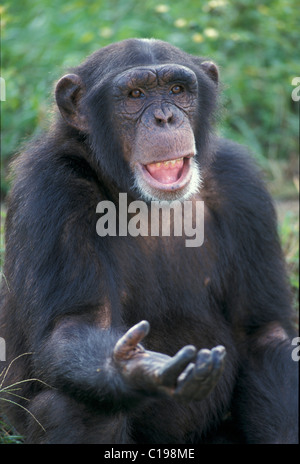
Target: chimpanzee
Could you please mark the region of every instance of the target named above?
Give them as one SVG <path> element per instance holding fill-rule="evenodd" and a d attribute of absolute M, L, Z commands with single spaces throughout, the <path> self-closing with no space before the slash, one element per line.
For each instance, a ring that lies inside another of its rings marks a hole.
<path fill-rule="evenodd" d="M 235 143 L 217 137 L 214 130 L 218 106 L 219 83 L 218 68 L 213 62 L 190 55 L 167 43 L 152 39 L 129 39 L 100 49 L 58 81 L 55 93 L 58 111 L 48 132 L 28 145 L 13 164 L 13 185 L 9 196 L 6 229 L 6 257 L 2 289 L 1 335 L 6 341 L 8 362 L 13 361 L 5 375 L 4 385 L 17 383 L 18 391 L 2 392 L 2 398 L 20 403 L 6 410 L 7 416 L 29 443 L 95 443 L 118 444 L 157 443 L 166 444 L 237 443 L 297 443 L 297 366 L 291 356 L 291 340 L 294 335 L 290 298 L 272 202 L 246 150 Z M 192 243 L 191 231 L 182 227 L 189 224 L 197 234 L 199 223 L 204 230 L 203 240 Z M 160 233 L 153 233 L 154 206 L 158 208 Z M 163 233 L 164 219 L 169 223 L 169 233 Z M 169 204 L 169 218 L 162 213 Z"/>

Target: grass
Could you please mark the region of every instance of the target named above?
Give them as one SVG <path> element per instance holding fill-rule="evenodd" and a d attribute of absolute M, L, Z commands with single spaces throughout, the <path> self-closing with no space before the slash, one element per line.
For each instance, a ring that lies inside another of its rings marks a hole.
<path fill-rule="evenodd" d="M 25 402 L 29 400 L 18 394 L 22 384 L 29 382 L 39 382 L 48 387 L 50 387 L 46 383 L 38 379 L 34 378 L 27 379 L 12 383 L 12 384 L 4 386 L 5 379 L 13 363 L 18 359 L 23 356 L 29 355 L 33 353 L 23 353 L 11 361 L 9 365 L 3 369 L 0 373 L 0 402 L 6 402 L 17 406 L 25 411 L 36 421 L 43 431 L 45 431 L 42 425 L 32 413 L 25 407 L 18 403 L 17 404 L 17 399 L 23 399 Z M 7 421 L 2 420 L 0 416 L 0 444 L 7 444 L 11 443 L 18 444 L 22 443 L 22 436 L 17 433 L 12 426 L 7 424 Z"/>
<path fill-rule="evenodd" d="M 0 417 L 0 444 L 22 444 L 23 440 L 22 436 L 18 434 L 14 428 L 10 426 L 8 426 L 7 422 L 3 421 Z"/>

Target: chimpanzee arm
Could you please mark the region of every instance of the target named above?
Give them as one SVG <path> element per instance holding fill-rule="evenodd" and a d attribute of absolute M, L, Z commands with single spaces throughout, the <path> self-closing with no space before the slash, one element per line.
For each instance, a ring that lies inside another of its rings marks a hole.
<path fill-rule="evenodd" d="M 233 402 L 233 410 L 239 430 L 243 432 L 247 443 L 292 443 L 297 441 L 298 383 L 298 374 L 297 363 L 292 360 L 292 339 L 295 335 L 292 323 L 292 308 L 285 267 L 277 231 L 276 215 L 269 195 L 261 184 L 258 175 L 250 164 L 248 172 L 241 182 L 236 174 L 237 181 L 228 189 L 231 208 L 227 210 L 229 226 L 235 241 L 234 263 L 231 268 L 230 288 L 235 290 L 227 301 L 231 321 L 239 334 L 238 345 L 241 361 Z M 242 172 L 239 158 L 232 156 L 228 167 L 234 172 Z M 228 178 L 227 165 L 223 163 L 221 177 Z M 233 221 L 234 216 L 239 217 L 239 221 Z M 234 202 L 234 194 L 238 200 Z"/>
<path fill-rule="evenodd" d="M 283 444 L 298 443 L 298 372 L 296 362 L 292 360 L 291 351 L 291 345 L 289 340 L 280 342 L 275 336 L 273 340 L 267 342 L 262 338 L 253 344 L 250 357 L 245 358 L 242 363 L 234 400 L 234 415 L 237 419 L 238 429 L 244 431 L 247 443 L 275 443 Z"/>
<path fill-rule="evenodd" d="M 115 329 L 104 329 L 85 323 L 83 319 L 70 317 L 59 323 L 43 345 L 40 351 L 36 353 L 35 358 L 36 375 L 52 386 L 68 394 L 76 396 L 82 400 L 96 400 L 102 403 L 101 407 L 111 411 L 120 409 L 125 403 L 130 407 L 130 400 L 136 400 L 141 395 L 125 383 L 113 364 L 112 355 L 115 344 L 122 334 Z"/>
<path fill-rule="evenodd" d="M 149 332 L 149 324 L 145 321 L 140 322 L 121 337 L 118 331 L 110 329 L 100 329 L 69 318 L 59 324 L 47 341 L 40 352 L 36 354 L 35 362 L 38 376 L 51 385 L 65 392 L 83 399 L 95 400 L 100 403 L 103 411 L 107 410 L 111 412 L 132 407 L 143 397 L 155 396 L 169 396 L 181 400 L 203 399 L 215 386 L 223 370 L 225 351 L 223 347 L 216 347 L 211 350 L 201 349 L 198 354 L 196 348 L 192 346 L 187 346 L 181 349 L 173 358 L 161 353 L 147 351 L 138 343 Z"/>

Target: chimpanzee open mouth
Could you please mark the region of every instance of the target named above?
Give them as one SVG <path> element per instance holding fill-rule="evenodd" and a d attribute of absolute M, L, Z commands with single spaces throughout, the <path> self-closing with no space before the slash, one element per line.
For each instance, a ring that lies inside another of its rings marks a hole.
<path fill-rule="evenodd" d="M 191 159 L 195 154 L 191 154 L 184 157 L 177 158 L 151 163 L 145 165 L 139 164 L 143 176 L 146 182 L 156 189 L 171 191 L 182 189 L 190 182 L 192 176 Z"/>

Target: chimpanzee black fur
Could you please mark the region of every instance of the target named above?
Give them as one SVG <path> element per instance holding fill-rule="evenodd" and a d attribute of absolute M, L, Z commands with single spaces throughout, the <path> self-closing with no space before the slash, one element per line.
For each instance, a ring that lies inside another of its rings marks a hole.
<path fill-rule="evenodd" d="M 8 202 L 6 229 L 6 257 L 1 298 L 1 335 L 6 341 L 8 363 L 14 360 L 6 373 L 4 385 L 20 382 L 17 397 L 4 392 L 2 398 L 18 402 L 29 411 L 5 402 L 8 418 L 29 443 L 224 443 L 297 443 L 297 365 L 291 358 L 291 340 L 294 335 L 289 293 L 272 202 L 246 151 L 236 144 L 216 137 L 212 130 L 218 95 L 218 70 L 214 64 L 186 53 L 162 41 L 130 39 L 101 49 L 59 81 L 56 88 L 57 113 L 55 121 L 46 134 L 31 143 L 14 162 L 14 179 Z M 186 246 L 186 236 L 123 235 L 97 234 L 97 204 L 105 200 L 116 206 L 118 220 L 119 193 L 127 193 L 128 204 L 139 199 L 149 206 L 154 201 L 204 201 L 204 243 L 200 246 Z"/>

